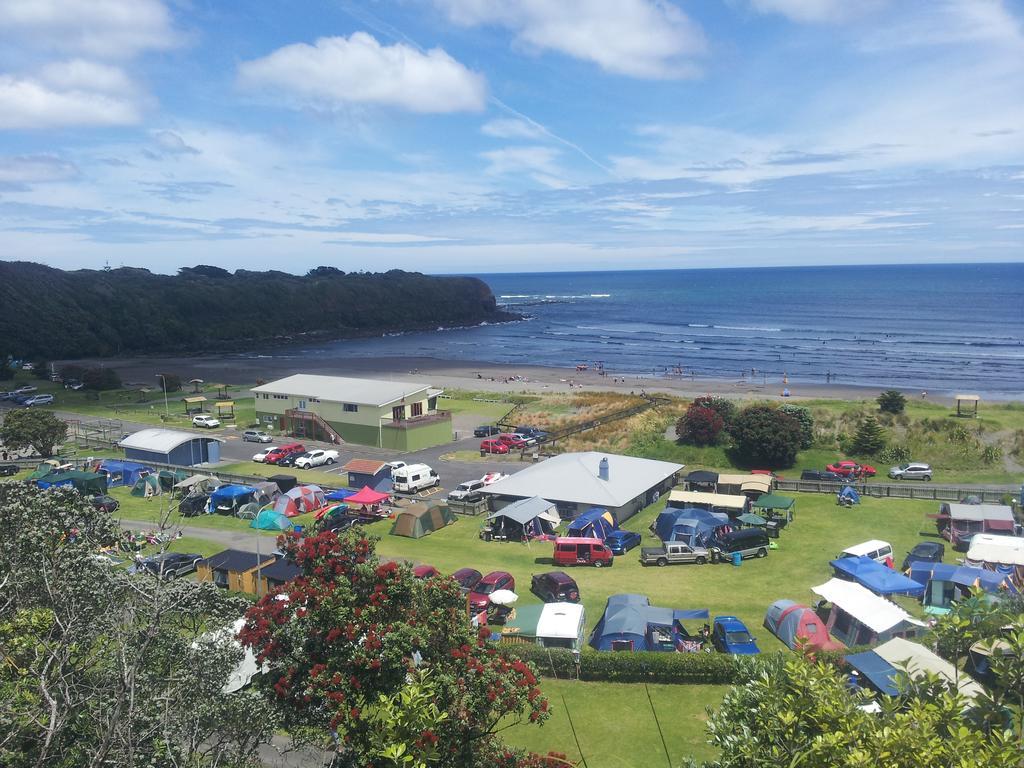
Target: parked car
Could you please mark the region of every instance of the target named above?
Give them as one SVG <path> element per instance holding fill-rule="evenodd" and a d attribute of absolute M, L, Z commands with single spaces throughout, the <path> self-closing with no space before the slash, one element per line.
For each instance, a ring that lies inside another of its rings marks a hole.
<path fill-rule="evenodd" d="M 601 539 L 576 537 L 557 537 L 555 541 L 553 556 L 553 564 L 562 566 L 591 565 L 595 567 L 612 566 L 614 562 L 612 553 Z"/>
<path fill-rule="evenodd" d="M 760 653 L 758 646 L 743 622 L 734 616 L 719 616 L 714 618 L 711 639 L 714 646 L 719 652 L 740 655 L 751 655 Z"/>
<path fill-rule="evenodd" d="M 452 574 L 452 578 L 456 581 L 463 595 L 468 594 L 479 583 L 482 578 L 482 574 L 476 569 L 466 567 L 458 570 Z"/>
<path fill-rule="evenodd" d="M 468 481 L 460 484 L 448 494 L 448 499 L 456 501 L 463 501 L 470 502 L 478 500 L 481 498 L 480 490 L 487 485 L 483 479 Z"/>
<path fill-rule="evenodd" d="M 435 566 L 427 564 L 421 564 L 413 568 L 413 574 L 415 578 L 422 579 L 428 579 L 440 576 L 440 571 Z"/>
<path fill-rule="evenodd" d="M 833 472 L 817 470 L 803 470 L 799 479 L 806 481 L 841 481 L 845 479 L 843 476 Z"/>
<path fill-rule="evenodd" d="M 537 442 L 532 438 L 527 438 L 514 433 L 504 433 L 499 435 L 496 439 L 507 446 L 511 450 L 521 450 Z"/>
<path fill-rule="evenodd" d="M 835 473 L 843 477 L 871 477 L 875 476 L 877 472 L 875 468 L 869 465 L 861 465 L 851 460 L 841 460 L 826 466 L 826 471 Z"/>
<path fill-rule="evenodd" d="M 332 532 L 338 535 L 351 528 L 358 522 L 358 518 L 342 514 L 332 514 L 322 519 L 320 526 L 320 532 Z"/>
<path fill-rule="evenodd" d="M 715 536 L 712 540 L 710 550 L 712 563 L 731 559 L 734 553 L 739 553 L 742 559 L 752 557 L 762 558 L 767 556 L 769 547 L 769 540 L 766 531 L 760 528 L 746 528 Z"/>
<path fill-rule="evenodd" d="M 330 450 L 316 449 L 300 455 L 294 462 L 294 466 L 298 468 L 307 469 L 314 467 L 335 464 L 339 457 L 338 451 Z"/>
<path fill-rule="evenodd" d="M 892 545 L 888 542 L 881 540 L 870 540 L 844 549 L 836 558 L 865 556 L 870 558 L 881 564 L 892 565 L 894 559 Z"/>
<path fill-rule="evenodd" d="M 520 435 L 529 442 L 538 443 L 546 440 L 551 436 L 548 432 L 532 426 L 517 426 L 513 433 Z"/>
<path fill-rule="evenodd" d="M 659 547 L 641 547 L 640 559 L 641 565 L 656 565 L 662 567 L 672 564 L 683 564 L 694 563 L 700 565 L 706 564 L 711 555 L 705 547 L 693 547 L 681 542 L 669 542 Z"/>
<path fill-rule="evenodd" d="M 172 553 L 168 552 L 148 557 L 142 561 L 141 568 L 151 574 L 160 578 L 170 580 L 195 571 L 197 563 L 203 559 L 203 555 L 192 553 Z"/>
<path fill-rule="evenodd" d="M 252 460 L 256 462 L 263 463 L 267 461 L 267 457 L 273 452 L 278 450 L 278 448 L 273 446 L 267 446 L 252 456 Z"/>
<path fill-rule="evenodd" d="M 19 469 L 18 465 L 14 464 L 0 464 L 0 477 L 7 477 L 12 476 L 18 473 Z"/>
<path fill-rule="evenodd" d="M 481 452 L 495 454 L 509 454 L 509 446 L 498 439 L 490 438 L 481 441 L 479 448 Z"/>
<path fill-rule="evenodd" d="M 571 602 L 575 603 L 580 601 L 580 594 L 578 586 L 574 579 L 564 572 L 560 571 L 552 571 L 533 575 L 531 581 L 531 591 L 545 603 L 556 602 Z"/>
<path fill-rule="evenodd" d="M 614 555 L 620 555 L 624 554 L 634 547 L 639 546 L 642 540 L 641 534 L 636 532 L 622 529 L 616 529 L 608 534 L 605 539 L 605 543 Z"/>
<path fill-rule="evenodd" d="M 501 432 L 500 428 L 494 425 L 482 425 L 475 428 L 473 432 L 473 437 L 489 437 L 500 434 Z"/>
<path fill-rule="evenodd" d="M 392 483 L 394 491 L 402 493 L 415 493 L 425 489 L 439 485 L 440 481 L 438 473 L 426 464 L 411 464 L 392 471 Z"/>
<path fill-rule="evenodd" d="M 84 388 L 84 383 L 77 379 L 66 379 L 64 382 L 64 388 L 69 390 L 78 391 Z"/>
<path fill-rule="evenodd" d="M 50 394 L 42 394 L 29 397 L 22 402 L 23 407 L 31 407 L 41 405 L 48 405 L 54 403 L 54 396 Z"/>
<path fill-rule="evenodd" d="M 12 391 L 14 395 L 25 395 L 35 393 L 38 391 L 36 386 L 28 385 L 23 385 Z"/>
<path fill-rule="evenodd" d="M 107 513 L 113 513 L 119 508 L 119 504 L 118 500 L 108 495 L 98 495 L 91 498 L 91 503 L 95 509 L 101 510 Z"/>
<path fill-rule="evenodd" d="M 503 571 L 492 571 L 481 579 L 468 594 L 468 601 L 472 611 L 477 612 L 486 609 L 490 602 L 490 595 L 499 590 L 506 589 L 514 592 L 515 586 L 515 579 L 510 573 Z"/>
<path fill-rule="evenodd" d="M 944 556 L 944 544 L 939 542 L 921 542 L 914 546 L 904 559 L 901 566 L 901 570 L 907 570 L 912 562 L 922 562 L 941 563 Z"/>
<path fill-rule="evenodd" d="M 269 451 L 264 458 L 264 462 L 270 464 L 276 464 L 285 457 L 295 453 L 302 453 L 306 450 L 303 444 L 299 443 L 289 443 Z"/>
<path fill-rule="evenodd" d="M 208 428 L 215 428 L 220 426 L 221 424 L 219 420 L 211 415 L 207 414 L 197 414 L 192 419 L 193 426 Z"/>
<path fill-rule="evenodd" d="M 888 477 L 896 479 L 914 479 L 928 481 L 932 481 L 932 468 L 928 464 L 916 462 L 912 462 L 893 467 L 889 470 Z"/>
<path fill-rule="evenodd" d="M 299 459 L 309 455 L 308 452 L 298 450 L 294 450 L 281 457 L 276 463 L 277 466 L 284 467 L 291 467 L 296 465 L 296 463 Z"/>
<path fill-rule="evenodd" d="M 246 442 L 267 443 L 272 443 L 272 437 L 266 432 L 259 430 L 247 430 L 243 433 L 242 440 Z"/>

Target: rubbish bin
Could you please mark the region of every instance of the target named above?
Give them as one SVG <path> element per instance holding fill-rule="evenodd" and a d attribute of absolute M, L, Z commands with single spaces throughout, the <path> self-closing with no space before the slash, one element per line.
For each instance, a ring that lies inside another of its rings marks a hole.
<path fill-rule="evenodd" d="M 767 535 L 771 538 L 779 538 L 780 534 L 780 526 L 778 521 L 774 520 L 769 520 L 766 524 L 766 529 Z"/>
<path fill-rule="evenodd" d="M 732 555 L 732 566 L 740 566 L 742 561 L 742 556 L 740 552 L 733 552 Z"/>

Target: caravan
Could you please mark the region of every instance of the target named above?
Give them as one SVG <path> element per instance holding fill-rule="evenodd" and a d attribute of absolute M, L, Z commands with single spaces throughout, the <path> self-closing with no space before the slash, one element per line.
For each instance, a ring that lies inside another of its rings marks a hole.
<path fill-rule="evenodd" d="M 439 477 L 437 472 L 425 464 L 411 464 L 392 470 L 392 487 L 395 492 L 404 493 L 415 493 L 439 485 Z"/>

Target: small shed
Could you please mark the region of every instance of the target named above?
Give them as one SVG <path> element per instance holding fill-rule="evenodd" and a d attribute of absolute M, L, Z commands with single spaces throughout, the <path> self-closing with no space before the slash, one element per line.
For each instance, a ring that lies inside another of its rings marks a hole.
<path fill-rule="evenodd" d="M 393 535 L 420 538 L 455 522 L 455 517 L 447 507 L 436 505 L 428 507 L 424 504 L 417 503 L 404 508 L 396 514 L 395 521 L 390 532 Z"/>
<path fill-rule="evenodd" d="M 980 396 L 976 394 L 956 394 L 955 398 L 958 417 L 977 417 L 980 400 Z"/>
<path fill-rule="evenodd" d="M 348 474 L 347 485 L 351 488 L 361 488 L 367 486 L 379 492 L 390 492 L 392 487 L 391 468 L 386 462 L 370 459 L 361 459 L 357 458 L 351 460 L 342 467 L 342 471 Z"/>
<path fill-rule="evenodd" d="M 159 428 L 147 428 L 134 433 L 120 441 L 120 446 L 124 449 L 126 458 L 133 461 L 163 463 L 181 466 L 192 466 L 202 464 L 215 464 L 220 462 L 220 445 L 224 440 L 215 437 L 182 431 Z"/>
<path fill-rule="evenodd" d="M 261 569 L 259 573 L 262 581 L 262 592 L 266 594 L 284 586 L 302 573 L 302 568 L 286 558 L 282 557 L 277 559 L 274 563 Z"/>
<path fill-rule="evenodd" d="M 198 562 L 196 570 L 197 580 L 211 582 L 219 587 L 241 592 L 256 593 L 257 589 L 260 569 L 273 563 L 276 558 L 273 554 L 262 554 L 232 549 L 227 549 Z"/>

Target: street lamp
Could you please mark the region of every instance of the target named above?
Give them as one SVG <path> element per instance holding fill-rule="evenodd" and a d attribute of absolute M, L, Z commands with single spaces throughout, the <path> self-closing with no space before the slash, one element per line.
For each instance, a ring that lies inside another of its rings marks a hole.
<path fill-rule="evenodd" d="M 165 416 L 169 416 L 169 412 L 167 396 L 166 383 L 165 374 L 157 374 L 156 376 L 161 379 L 164 398 L 165 404 Z"/>

